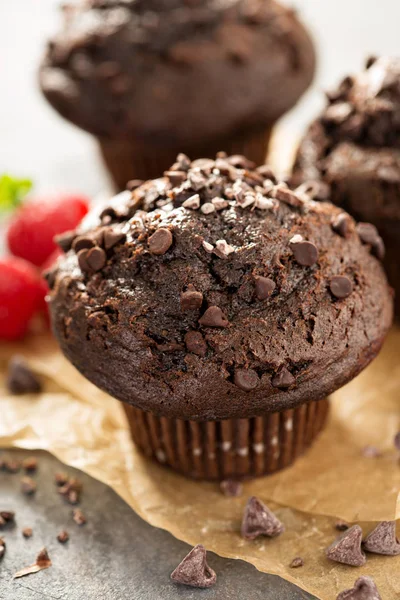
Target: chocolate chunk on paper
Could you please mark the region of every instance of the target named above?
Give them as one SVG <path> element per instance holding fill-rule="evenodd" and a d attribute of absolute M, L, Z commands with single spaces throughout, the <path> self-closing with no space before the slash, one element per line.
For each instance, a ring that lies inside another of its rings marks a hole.
<path fill-rule="evenodd" d="M 275 537 L 280 535 L 285 530 L 284 526 L 271 510 L 262 502 L 255 497 L 251 497 L 248 501 L 243 516 L 241 531 L 243 537 L 250 540 L 253 540 L 260 536 Z"/>
<path fill-rule="evenodd" d="M 362 529 L 358 525 L 354 525 L 333 542 L 326 550 L 326 554 L 327 558 L 333 561 L 352 566 L 360 566 L 364 565 L 366 561 L 366 557 L 361 548 L 362 538 Z"/>
<path fill-rule="evenodd" d="M 206 550 L 203 545 L 196 545 L 182 561 L 171 574 L 171 579 L 177 583 L 199 588 L 206 588 L 210 587 L 216 583 L 217 576 L 207 563 Z"/>
<path fill-rule="evenodd" d="M 377 554 L 392 556 L 399 555 L 400 553 L 400 543 L 396 537 L 396 521 L 383 521 L 376 526 L 367 536 L 363 542 L 363 546 L 366 551 Z"/>
<path fill-rule="evenodd" d="M 377 588 L 372 578 L 365 576 L 363 576 L 357 579 L 353 588 L 346 590 L 342 592 L 337 596 L 337 600 L 382 600 Z"/>

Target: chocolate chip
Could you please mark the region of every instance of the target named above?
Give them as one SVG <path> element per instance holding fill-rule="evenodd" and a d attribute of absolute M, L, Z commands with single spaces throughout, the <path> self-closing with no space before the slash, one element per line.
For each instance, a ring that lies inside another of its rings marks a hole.
<path fill-rule="evenodd" d="M 72 246 L 73 249 L 77 254 L 82 250 L 93 248 L 95 245 L 94 239 L 87 236 L 79 236 L 74 239 Z"/>
<path fill-rule="evenodd" d="M 6 543 L 4 539 L 0 537 L 0 558 L 1 560 L 4 556 L 6 549 Z"/>
<path fill-rule="evenodd" d="M 12 357 L 8 365 L 8 368 L 6 384 L 9 392 L 15 395 L 19 395 L 31 393 L 40 393 L 42 390 L 42 384 L 34 372 L 30 368 L 27 362 L 20 356 L 17 355 Z"/>
<path fill-rule="evenodd" d="M 368 534 L 363 543 L 363 548 L 367 551 L 376 554 L 394 556 L 400 554 L 400 543 L 396 536 L 396 521 L 384 521 L 380 523 Z"/>
<path fill-rule="evenodd" d="M 21 480 L 21 492 L 26 495 L 32 495 L 36 493 L 37 486 L 35 481 L 32 478 L 28 477 L 23 477 Z"/>
<path fill-rule="evenodd" d="M 331 222 L 332 229 L 341 236 L 345 238 L 350 235 L 354 231 L 355 227 L 354 228 L 354 223 L 350 216 L 345 213 L 341 213 L 333 218 Z"/>
<path fill-rule="evenodd" d="M 27 527 L 22 530 L 22 534 L 25 539 L 28 539 L 32 537 L 33 533 L 33 532 L 32 528 L 28 527 Z"/>
<path fill-rule="evenodd" d="M 361 241 L 366 244 L 374 245 L 379 235 L 377 228 L 373 224 L 361 222 L 357 224 L 356 229 L 357 232 Z"/>
<path fill-rule="evenodd" d="M 248 501 L 244 512 L 241 529 L 242 538 L 243 537 L 250 540 L 253 540 L 262 535 L 269 537 L 276 537 L 283 533 L 285 529 L 284 526 L 269 508 L 263 503 L 255 497 L 251 497 Z"/>
<path fill-rule="evenodd" d="M 235 251 L 234 247 L 233 247 L 226 242 L 226 240 L 217 240 L 215 243 L 215 248 L 213 251 L 219 258 L 226 259 Z"/>
<path fill-rule="evenodd" d="M 83 273 L 87 273 L 91 270 L 87 262 L 86 257 L 87 259 L 88 250 L 84 249 L 78 252 L 77 257 L 78 260 L 78 264 L 80 268 Z"/>
<path fill-rule="evenodd" d="M 113 248 L 119 244 L 124 243 L 126 239 L 126 234 L 120 231 L 113 229 L 106 229 L 103 234 L 103 241 L 105 250 L 109 250 Z"/>
<path fill-rule="evenodd" d="M 173 236 L 170 230 L 165 228 L 159 228 L 154 234 L 149 237 L 148 243 L 150 252 L 155 255 L 162 255 L 166 253 L 172 245 L 173 241 Z"/>
<path fill-rule="evenodd" d="M 164 177 L 167 177 L 172 185 L 176 187 L 180 186 L 186 179 L 187 175 L 185 171 L 181 171 L 176 170 L 172 171 L 168 171 L 164 172 Z"/>
<path fill-rule="evenodd" d="M 298 239 L 302 236 L 294 236 L 290 242 L 290 246 L 293 252 L 296 262 L 302 266 L 309 267 L 313 266 L 318 260 L 318 250 L 316 246 L 311 242 Z"/>
<path fill-rule="evenodd" d="M 219 307 L 215 306 L 210 306 L 199 320 L 199 324 L 208 327 L 228 327 L 229 323 L 224 313 Z"/>
<path fill-rule="evenodd" d="M 206 202 L 206 203 L 202 205 L 200 210 L 201 210 L 202 213 L 207 215 L 216 212 L 216 209 L 214 205 L 210 202 Z"/>
<path fill-rule="evenodd" d="M 346 590 L 342 592 L 338 595 L 336 600 L 382 600 L 377 588 L 372 578 L 366 576 L 362 576 L 356 580 L 353 588 Z"/>
<path fill-rule="evenodd" d="M 54 242 L 61 248 L 64 253 L 67 253 L 72 247 L 73 242 L 76 236 L 76 235 L 75 231 L 67 231 L 54 237 Z"/>
<path fill-rule="evenodd" d="M 261 276 L 255 276 L 255 290 L 256 296 L 258 300 L 264 300 L 270 297 L 274 291 L 276 287 L 275 283 L 272 279 Z"/>
<path fill-rule="evenodd" d="M 207 348 L 207 344 L 203 337 L 201 333 L 196 331 L 189 331 L 185 336 L 185 342 L 187 350 L 192 353 L 202 357 L 206 356 Z"/>
<path fill-rule="evenodd" d="M 287 187 L 286 184 L 281 183 L 281 184 L 276 185 L 272 191 L 272 197 L 292 207 L 297 208 L 301 207 L 304 203 L 302 199 L 294 192 Z"/>
<path fill-rule="evenodd" d="M 329 286 L 331 292 L 335 297 L 339 299 L 343 299 L 347 297 L 352 293 L 353 289 L 353 283 L 348 277 L 344 276 L 336 276 L 331 278 Z"/>
<path fill-rule="evenodd" d="M 272 377 L 271 383 L 273 387 L 285 390 L 293 386 L 296 382 L 295 377 L 289 372 L 287 368 L 283 366 L 273 378 Z"/>
<path fill-rule="evenodd" d="M 291 568 L 299 568 L 303 566 L 304 566 L 304 562 L 302 558 L 300 557 L 295 557 L 291 562 L 289 566 Z"/>
<path fill-rule="evenodd" d="M 222 198 L 216 197 L 211 200 L 211 201 L 214 206 L 216 211 L 220 211 L 223 210 L 229 206 L 229 203 L 225 200 Z"/>
<path fill-rule="evenodd" d="M 63 530 L 57 535 L 57 539 L 60 543 L 65 544 L 69 539 L 69 535 L 67 531 Z"/>
<path fill-rule="evenodd" d="M 131 180 L 127 183 L 126 188 L 129 191 L 133 191 L 140 187 L 144 182 L 143 180 L 135 179 L 133 180 Z"/>
<path fill-rule="evenodd" d="M 202 292 L 196 291 L 193 285 L 189 284 L 186 291 L 181 293 L 180 302 L 181 306 L 181 310 L 185 312 L 193 310 L 198 310 L 201 308 L 203 300 L 203 296 Z"/>
<path fill-rule="evenodd" d="M 244 391 L 248 392 L 254 389 L 258 386 L 260 380 L 257 374 L 254 370 L 250 369 L 236 369 L 234 375 L 234 381 L 235 385 Z"/>
<path fill-rule="evenodd" d="M 171 579 L 177 583 L 199 588 L 208 588 L 212 586 L 216 583 L 217 576 L 207 563 L 207 558 L 206 549 L 201 545 L 196 545 L 182 561 L 171 574 Z"/>
<path fill-rule="evenodd" d="M 276 182 L 276 178 L 274 173 L 272 169 L 269 165 L 262 165 L 258 167 L 257 166 L 256 172 L 260 174 L 264 179 L 270 180 L 275 183 Z"/>
<path fill-rule="evenodd" d="M 38 462 L 37 458 L 33 457 L 25 458 L 22 462 L 22 466 L 26 472 L 34 472 L 36 471 L 38 466 Z"/>
<path fill-rule="evenodd" d="M 344 533 L 327 548 L 326 553 L 327 559 L 352 566 L 361 566 L 365 564 L 366 560 L 365 554 L 361 551 L 362 535 L 362 529 L 358 525 L 354 525 Z"/>
<path fill-rule="evenodd" d="M 77 525 L 81 526 L 85 524 L 86 524 L 87 521 L 86 518 L 83 513 L 80 509 L 74 509 L 72 513 L 73 519 Z"/>
<path fill-rule="evenodd" d="M 378 237 L 375 242 L 372 248 L 373 253 L 378 259 L 382 261 L 385 257 L 386 252 L 385 245 L 382 238 Z"/>
<path fill-rule="evenodd" d="M 94 247 L 87 251 L 85 258 L 86 263 L 91 271 L 96 272 L 100 271 L 106 264 L 107 260 L 106 254 L 103 249 L 98 247 Z"/>
<path fill-rule="evenodd" d="M 227 161 L 233 166 L 240 169 L 251 170 L 255 169 L 256 165 L 255 163 L 245 157 L 245 156 L 236 154 L 238 155 L 232 155 L 227 157 Z"/>
<path fill-rule="evenodd" d="M 241 496 L 243 491 L 243 487 L 241 483 L 235 480 L 225 480 L 220 483 L 220 489 L 224 496 L 231 497 L 237 497 Z"/>
<path fill-rule="evenodd" d="M 196 210 L 200 208 L 200 198 L 199 194 L 195 194 L 183 202 L 182 206 L 187 209 Z"/>
<path fill-rule="evenodd" d="M 346 531 L 351 527 L 344 521 L 342 521 L 340 520 L 335 523 L 335 529 L 338 531 L 342 532 Z"/>

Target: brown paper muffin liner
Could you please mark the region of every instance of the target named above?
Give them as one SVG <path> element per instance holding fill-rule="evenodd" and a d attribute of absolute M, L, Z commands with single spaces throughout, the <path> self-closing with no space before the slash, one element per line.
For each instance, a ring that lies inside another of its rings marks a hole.
<path fill-rule="evenodd" d="M 217 152 L 224 151 L 230 155 L 235 154 L 241 154 L 259 165 L 264 164 L 273 127 L 267 127 L 216 140 L 204 145 L 175 148 L 165 148 L 157 146 L 151 147 L 135 140 L 118 140 L 100 139 L 99 143 L 102 156 L 105 163 L 117 188 L 121 190 L 125 189 L 128 181 L 134 179 L 146 180 L 161 177 L 165 171 L 169 169 L 176 159 L 177 153 L 184 152 L 193 160 L 197 158 L 214 158 Z"/>
<path fill-rule="evenodd" d="M 196 422 L 159 417 L 129 405 L 124 405 L 133 439 L 140 450 L 147 456 L 191 478 L 210 480 L 239 479 L 255 477 L 273 473 L 288 466 L 309 447 L 324 426 L 328 412 L 329 402 L 325 400 L 304 404 L 297 408 L 248 419 L 233 419 L 221 421 Z"/>

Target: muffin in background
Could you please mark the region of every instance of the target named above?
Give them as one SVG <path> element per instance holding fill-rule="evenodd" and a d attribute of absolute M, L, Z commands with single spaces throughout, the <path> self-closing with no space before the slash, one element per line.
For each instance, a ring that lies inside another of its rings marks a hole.
<path fill-rule="evenodd" d="M 311 444 L 324 425 L 328 409 L 327 396 L 357 375 L 378 353 L 392 320 L 392 295 L 380 262 L 361 239 L 353 219 L 331 203 L 312 202 L 306 194 L 297 194 L 277 181 L 267 165 L 257 168 L 246 157 L 221 154 L 214 160 L 199 159 L 192 162 L 181 154 L 167 176 L 144 184 L 131 192 L 124 192 L 90 214 L 78 231 L 71 232 L 59 241 L 66 254 L 48 276 L 53 330 L 66 357 L 93 383 L 124 403 L 133 438 L 143 453 L 190 477 L 207 479 L 243 478 L 270 473 L 289 465 Z"/>
<path fill-rule="evenodd" d="M 317 179 L 330 187 L 330 193 L 324 185 L 318 187 L 313 184 L 314 191 L 322 200 L 326 194 L 332 202 L 342 207 L 360 221 L 367 221 L 373 225 L 359 225 L 363 241 L 374 253 L 383 258 L 390 282 L 396 293 L 395 307 L 397 316 L 400 316 L 400 100 L 400 58 L 381 57 L 368 60 L 364 71 L 353 77 L 346 77 L 337 89 L 327 95 L 328 103 L 321 116 L 313 122 L 300 145 L 293 171 L 292 183 L 296 185 L 311 179 Z M 386 248 L 386 255 L 381 241 L 379 235 L 383 238 Z"/>
<path fill-rule="evenodd" d="M 264 163 L 272 127 L 276 121 L 297 102 L 312 80 L 315 68 L 314 48 L 308 33 L 292 11 L 271 0 L 86 0 L 65 9 L 64 28 L 49 44 L 40 70 L 40 83 L 46 98 L 63 117 L 97 137 L 106 164 L 118 188 L 124 190 L 128 180 L 156 178 L 171 165 L 178 152 L 186 152 L 193 158 L 207 156 L 212 158 L 221 147 L 233 154 L 245 154 L 258 164 Z"/>

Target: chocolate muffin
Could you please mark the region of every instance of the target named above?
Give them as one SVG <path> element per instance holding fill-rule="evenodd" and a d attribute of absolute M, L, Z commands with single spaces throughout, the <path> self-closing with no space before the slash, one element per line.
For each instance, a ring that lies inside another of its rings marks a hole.
<path fill-rule="evenodd" d="M 221 152 L 216 159 L 190 160 L 181 154 L 167 175 L 116 197 L 107 205 L 91 213 L 80 229 L 58 239 L 66 254 L 47 278 L 51 287 L 50 304 L 54 332 L 67 358 L 91 381 L 124 403 L 135 442 L 146 454 L 192 477 L 214 479 L 262 475 L 289 465 L 314 439 L 326 420 L 328 395 L 357 375 L 377 355 L 392 320 L 392 296 L 380 261 L 363 241 L 352 218 L 334 205 L 312 201 L 277 182 L 268 166 L 257 167 L 243 156 L 227 156 Z"/>
<path fill-rule="evenodd" d="M 184 151 L 194 158 L 205 156 L 212 158 L 222 146 L 233 154 L 244 153 L 259 164 L 264 162 L 272 126 L 279 117 L 293 106 L 312 81 L 315 67 L 314 49 L 309 35 L 292 11 L 271 0 L 86 0 L 65 10 L 64 28 L 49 44 L 40 72 L 41 87 L 48 100 L 61 115 L 98 138 L 103 156 L 117 186 L 124 190 L 128 179 L 159 177 L 172 163 L 178 152 Z"/>
<path fill-rule="evenodd" d="M 384 262 L 390 281 L 396 291 L 396 314 L 400 316 L 400 84 L 400 58 L 368 59 L 365 71 L 354 77 L 347 77 L 334 92 L 328 94 L 328 104 L 320 117 L 312 124 L 300 146 L 293 173 L 293 183 L 298 184 L 302 181 L 318 179 L 331 188 L 330 194 L 325 187 L 312 186 L 318 196 L 325 195 L 334 203 L 341 206 L 358 220 L 369 222 L 373 225 L 361 225 L 363 241 L 372 247 L 375 252 L 383 258 L 384 251 L 379 233 L 386 244 L 386 256 Z"/>

